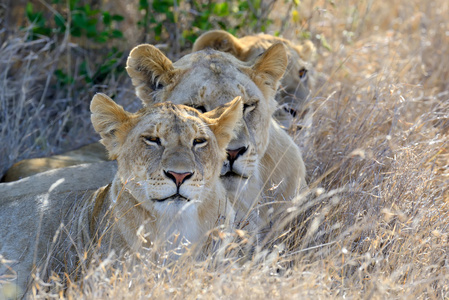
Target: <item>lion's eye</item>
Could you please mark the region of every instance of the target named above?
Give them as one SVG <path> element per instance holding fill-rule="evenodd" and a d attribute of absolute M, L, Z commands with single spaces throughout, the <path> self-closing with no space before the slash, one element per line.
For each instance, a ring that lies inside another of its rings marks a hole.
<path fill-rule="evenodd" d="M 193 141 L 193 146 L 198 146 L 196 145 L 200 146 L 205 145 L 207 141 L 205 138 L 195 138 Z"/>
<path fill-rule="evenodd" d="M 247 113 L 255 109 L 257 104 L 258 103 L 253 102 L 255 103 L 251 103 L 247 104 L 245 103 L 243 106 L 243 113 Z"/>
<path fill-rule="evenodd" d="M 160 82 L 158 77 L 156 77 L 150 84 L 150 88 L 154 91 L 156 91 L 162 89 L 164 87 L 162 83 Z"/>
<path fill-rule="evenodd" d="M 161 145 L 161 141 L 160 138 L 151 136 L 144 136 L 143 138 L 145 143 L 148 144 L 154 144 Z"/>
<path fill-rule="evenodd" d="M 303 68 L 299 70 L 299 77 L 300 79 L 304 79 L 306 76 L 308 71 L 306 70 L 308 69 Z"/>
<path fill-rule="evenodd" d="M 202 113 L 203 113 L 207 112 L 206 108 L 203 106 L 192 106 L 193 108 L 201 112 Z"/>
<path fill-rule="evenodd" d="M 286 112 L 290 114 L 294 117 L 296 117 L 297 113 L 297 111 L 296 110 L 289 107 L 285 107 L 284 105 L 283 110 Z"/>

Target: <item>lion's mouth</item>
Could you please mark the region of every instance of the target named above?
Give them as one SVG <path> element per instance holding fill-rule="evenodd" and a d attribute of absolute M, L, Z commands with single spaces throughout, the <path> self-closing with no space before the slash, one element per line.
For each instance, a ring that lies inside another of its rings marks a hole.
<path fill-rule="evenodd" d="M 237 172 L 231 171 L 227 171 L 229 172 L 224 173 L 226 174 L 220 175 L 220 177 L 225 178 L 235 178 L 248 179 L 248 177 L 244 175 L 236 173 Z"/>
<path fill-rule="evenodd" d="M 177 193 L 162 199 L 151 199 L 156 202 L 173 201 L 184 201 L 188 202 L 191 200 L 178 193 Z"/>

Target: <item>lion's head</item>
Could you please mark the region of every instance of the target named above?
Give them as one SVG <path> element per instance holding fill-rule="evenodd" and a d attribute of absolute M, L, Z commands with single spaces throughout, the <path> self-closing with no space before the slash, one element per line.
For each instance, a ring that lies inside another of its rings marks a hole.
<path fill-rule="evenodd" d="M 248 62 L 253 60 L 271 46 L 276 43 L 282 43 L 286 48 L 288 59 L 288 67 L 281 81 L 280 92 L 276 98 L 278 102 L 279 107 L 275 112 L 274 117 L 284 126 L 288 127 L 290 122 L 297 114 L 309 94 L 315 83 L 314 72 L 312 63 L 316 50 L 312 42 L 306 41 L 300 45 L 296 45 L 285 39 L 265 34 L 252 35 L 243 37 L 239 39 L 225 31 L 219 30 L 213 30 L 205 33 L 198 38 L 195 42 L 192 49 L 193 52 L 199 51 L 208 48 L 230 53 L 242 61 Z"/>
<path fill-rule="evenodd" d="M 174 103 L 188 105 L 202 111 L 210 111 L 237 96 L 242 96 L 243 106 L 243 122 L 236 132 L 236 137 L 232 139 L 227 148 L 227 159 L 221 170 L 221 177 L 228 191 L 236 193 L 246 188 L 248 178 L 252 178 L 253 182 L 257 182 L 259 189 L 252 195 L 255 199 L 260 189 L 260 161 L 267 149 L 269 140 L 271 116 L 275 109 L 276 104 L 274 97 L 278 87 L 278 82 L 287 67 L 287 57 L 283 44 L 275 44 L 249 64 L 239 60 L 230 54 L 209 49 L 190 54 L 173 63 L 153 45 L 144 44 L 136 47 L 132 50 L 127 62 L 127 70 L 136 89 L 137 96 L 147 105 L 156 102 L 170 101 Z"/>
<path fill-rule="evenodd" d="M 196 241 L 206 232 L 200 228 L 210 229 L 217 219 L 217 212 L 224 209 L 225 191 L 219 179 L 220 170 L 226 155 L 226 148 L 233 135 L 233 129 L 240 121 L 243 109 L 240 97 L 224 106 L 206 113 L 201 113 L 190 107 L 172 104 L 168 102 L 145 107 L 136 113 L 128 113 L 104 94 L 97 94 L 91 102 L 92 120 L 95 129 L 102 137 L 101 141 L 107 149 L 111 158 L 118 161 L 118 169 L 115 181 L 119 181 L 119 190 L 123 185 L 127 191 L 154 220 L 155 232 L 162 234 L 171 234 L 175 230 L 191 241 Z M 116 191 L 118 199 L 121 191 Z"/>
<path fill-rule="evenodd" d="M 0 274 L 16 274 L 14 281 L 25 292 L 36 267 L 40 269 L 40 278 L 46 280 L 52 272 L 78 277 L 80 266 L 96 255 L 106 255 L 112 250 L 119 254 L 129 250 L 142 251 L 142 245 L 158 250 L 162 247 L 178 254 L 186 248 L 183 242 L 187 240 L 202 248 L 211 230 L 222 224 L 229 225 L 233 220 L 235 213 L 226 196 L 226 192 L 219 178 L 221 167 L 226 156 L 226 148 L 234 133 L 234 127 L 241 122 L 243 106 L 239 98 L 206 114 L 189 107 L 165 103 L 148 106 L 135 113 L 127 112 L 104 94 L 96 94 L 91 103 L 91 119 L 95 129 L 101 136 L 111 158 L 118 160 L 118 169 L 113 180 L 108 176 L 117 169 L 109 163 L 103 163 L 64 168 L 43 173 L 11 183 L 0 184 L 0 255 L 13 262 L 10 266 L 0 264 Z M 108 185 L 99 188 L 99 183 Z"/>

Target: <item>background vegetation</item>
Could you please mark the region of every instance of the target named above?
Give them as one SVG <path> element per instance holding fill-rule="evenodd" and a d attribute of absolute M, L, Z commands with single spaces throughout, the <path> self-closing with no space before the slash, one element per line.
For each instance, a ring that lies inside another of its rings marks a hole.
<path fill-rule="evenodd" d="M 293 135 L 303 152 L 312 193 L 308 203 L 294 205 L 289 211 L 293 225 L 279 234 L 271 250 L 262 251 L 245 264 L 223 259 L 197 262 L 187 259 L 172 267 L 161 262 L 141 261 L 136 268 L 126 267 L 121 271 L 105 270 L 106 263 L 86 274 L 79 285 L 73 285 L 65 296 L 75 298 L 121 298 L 168 297 L 177 299 L 221 297 L 228 298 L 396 298 L 439 299 L 449 297 L 448 246 L 448 199 L 449 29 L 449 4 L 446 0 L 340 1 L 313 0 L 295 1 L 229 1 L 217 3 L 210 1 L 101 1 L 11 1 L 1 4 L 0 23 L 0 173 L 19 159 L 61 152 L 98 139 L 90 126 L 88 106 L 93 94 L 101 90 L 129 109 L 136 110 L 140 106 L 123 68 L 129 50 L 140 42 L 154 43 L 173 59 L 189 52 L 192 41 L 206 29 L 223 28 L 238 35 L 262 31 L 281 35 L 294 41 L 310 38 L 319 50 L 317 70 L 326 76 L 325 82 L 314 91 L 308 105 L 314 112 L 312 125 Z"/>

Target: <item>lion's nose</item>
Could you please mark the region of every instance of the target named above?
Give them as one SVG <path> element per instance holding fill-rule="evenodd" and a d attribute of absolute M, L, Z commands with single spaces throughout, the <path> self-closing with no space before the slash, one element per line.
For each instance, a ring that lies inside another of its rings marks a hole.
<path fill-rule="evenodd" d="M 164 174 L 169 178 L 175 183 L 177 187 L 181 186 L 185 181 L 193 176 L 193 172 L 188 172 L 180 173 L 172 171 L 164 171 Z"/>
<path fill-rule="evenodd" d="M 231 164 L 232 165 L 235 160 L 240 156 L 244 154 L 247 150 L 247 147 L 241 147 L 237 149 L 227 149 L 227 157 Z"/>

